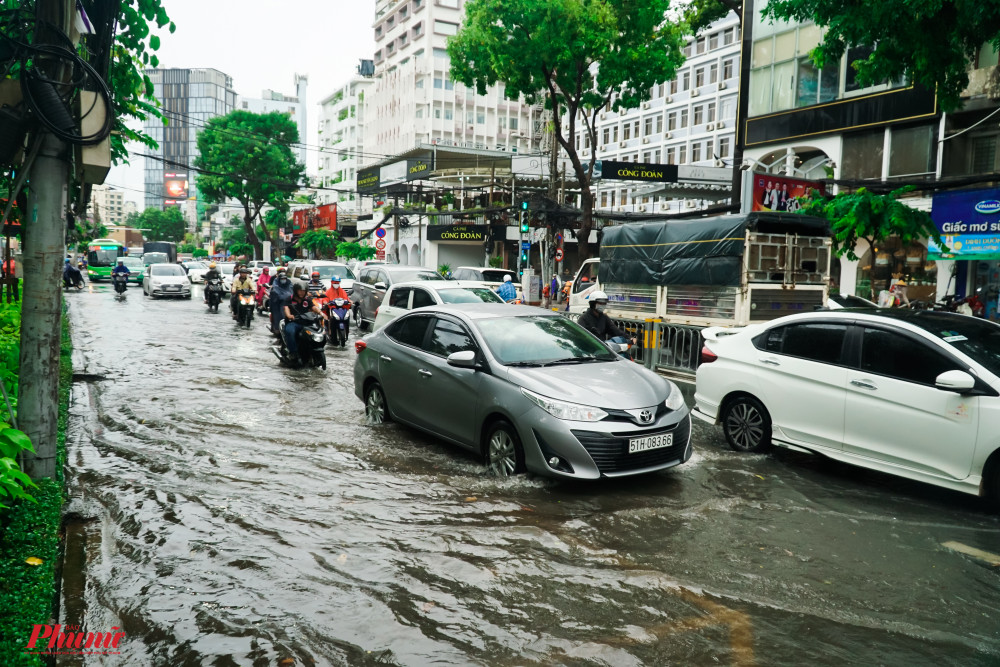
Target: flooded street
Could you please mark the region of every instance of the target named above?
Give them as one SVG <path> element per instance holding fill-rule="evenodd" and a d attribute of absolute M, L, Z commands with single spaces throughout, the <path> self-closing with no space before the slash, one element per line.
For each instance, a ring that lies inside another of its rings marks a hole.
<path fill-rule="evenodd" d="M 131 285 L 124 301 L 116 301 L 110 285 L 100 284 L 68 296 L 76 373 L 67 446 L 71 523 L 60 623 L 125 631 L 119 655 L 64 659 L 60 664 L 155 665 L 919 665 L 1000 665 L 1000 570 L 941 545 L 953 541 L 994 553 L 1000 552 L 1000 523 L 977 499 L 791 452 L 749 457 L 729 450 L 719 432 L 695 421 L 695 452 L 691 462 L 662 474 L 576 485 L 529 476 L 498 482 L 474 458 L 404 427 L 366 427 L 362 403 L 353 394 L 354 351 L 328 348 L 328 371 L 280 369 L 261 318 L 249 331 L 237 327 L 224 308 L 209 314 L 196 287 L 193 300 L 152 301 Z"/>

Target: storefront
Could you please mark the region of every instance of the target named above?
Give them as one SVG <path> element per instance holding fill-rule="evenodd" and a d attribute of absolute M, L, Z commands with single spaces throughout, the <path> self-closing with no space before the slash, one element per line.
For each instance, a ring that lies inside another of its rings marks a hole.
<path fill-rule="evenodd" d="M 445 264 L 454 269 L 460 266 L 469 266 L 480 267 L 485 265 L 486 257 L 486 244 L 490 235 L 490 227 L 486 225 L 429 225 L 426 229 L 426 237 L 429 247 L 426 264 L 435 268 Z"/>
<path fill-rule="evenodd" d="M 953 265 L 949 278 L 950 287 L 940 294 L 955 294 L 961 297 L 974 297 L 982 303 L 987 318 L 997 321 L 1000 296 L 1000 188 L 955 191 L 935 194 L 933 202 L 932 217 L 942 237 L 943 247 L 931 240 L 928 245 L 928 258 L 943 264 Z"/>

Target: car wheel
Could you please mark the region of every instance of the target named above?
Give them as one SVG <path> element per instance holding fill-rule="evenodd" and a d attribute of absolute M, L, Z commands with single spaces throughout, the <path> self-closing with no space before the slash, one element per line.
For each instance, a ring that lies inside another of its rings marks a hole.
<path fill-rule="evenodd" d="M 359 330 L 367 330 L 368 326 L 365 321 L 363 312 L 360 304 L 356 311 L 355 316 L 356 324 Z"/>
<path fill-rule="evenodd" d="M 772 424 L 770 416 L 762 403 L 752 396 L 739 396 L 726 403 L 722 412 L 721 419 L 724 433 L 731 448 L 737 451 L 756 453 L 767 451 L 771 445 L 771 432 Z"/>
<path fill-rule="evenodd" d="M 365 403 L 365 407 L 368 424 L 373 425 L 379 425 L 389 420 L 389 414 L 387 408 L 387 402 L 382 387 L 378 382 L 374 382 L 369 387 L 366 394 Z"/>
<path fill-rule="evenodd" d="M 489 428 L 485 440 L 484 451 L 485 464 L 490 473 L 498 477 L 509 477 L 524 472 L 524 458 L 523 449 L 516 431 L 512 425 L 505 421 L 497 421 Z"/>

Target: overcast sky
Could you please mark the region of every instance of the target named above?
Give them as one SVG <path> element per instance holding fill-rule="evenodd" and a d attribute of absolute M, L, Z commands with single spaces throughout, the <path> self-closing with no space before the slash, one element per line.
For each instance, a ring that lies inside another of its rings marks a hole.
<path fill-rule="evenodd" d="M 350 78 L 361 58 L 371 58 L 374 51 L 373 24 L 375 0 L 243 0 L 239 2 L 224 2 L 217 0 L 164 0 L 164 6 L 177 27 L 175 33 L 160 30 L 161 46 L 157 54 L 163 68 L 214 68 L 231 76 L 237 94 L 257 99 L 265 88 L 294 96 L 294 73 L 305 74 L 309 77 L 307 100 L 308 145 L 317 145 L 318 102 Z M 143 190 L 142 158 L 131 158 L 132 167 L 114 167 L 105 182 L 110 185 L 125 188 L 125 198 L 143 206 Z M 314 171 L 316 152 L 307 151 L 309 171 Z"/>

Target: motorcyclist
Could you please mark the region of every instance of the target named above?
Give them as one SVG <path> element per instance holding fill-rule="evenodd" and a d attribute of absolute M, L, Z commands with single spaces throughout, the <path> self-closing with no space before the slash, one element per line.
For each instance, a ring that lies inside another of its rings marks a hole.
<path fill-rule="evenodd" d="M 326 292 L 326 296 L 329 302 L 332 302 L 334 299 L 339 298 L 344 299 L 348 304 L 349 308 L 351 300 L 348 294 L 341 286 L 341 281 L 339 276 L 334 275 L 331 280 L 331 286 Z"/>
<path fill-rule="evenodd" d="M 319 271 L 312 271 L 310 275 L 310 279 L 305 289 L 314 297 L 323 295 L 325 291 L 323 288 L 323 284 L 321 280 Z"/>
<path fill-rule="evenodd" d="M 594 334 L 603 341 L 616 337 L 627 338 L 626 334 L 619 329 L 615 324 L 605 313 L 608 302 L 608 295 L 602 291 L 596 291 L 589 296 L 589 309 L 578 317 L 578 324 Z M 631 342 L 635 345 L 636 339 L 630 338 Z"/>
<path fill-rule="evenodd" d="M 516 289 L 512 282 L 509 274 L 504 275 L 502 284 L 497 289 L 497 294 L 506 302 L 514 301 L 517 297 Z"/>
<path fill-rule="evenodd" d="M 207 303 L 207 286 L 211 280 L 221 280 L 222 278 L 221 274 L 217 269 L 216 263 L 214 261 L 209 263 L 209 269 L 203 276 L 206 287 L 204 299 L 205 303 Z"/>
<path fill-rule="evenodd" d="M 64 265 L 63 275 L 64 287 L 71 287 L 81 283 L 83 279 L 80 270 L 73 266 L 70 259 L 66 258 Z"/>
<path fill-rule="evenodd" d="M 284 341 L 288 351 L 288 355 L 294 364 L 299 362 L 296 336 L 303 326 L 295 320 L 310 311 L 321 315 L 325 320 L 326 316 L 318 305 L 314 303 L 312 296 L 307 292 L 305 287 L 301 285 L 295 285 L 291 297 L 283 309 L 283 313 L 286 320 L 284 335 Z"/>
<path fill-rule="evenodd" d="M 231 289 L 230 306 L 233 319 L 236 319 L 237 311 L 237 301 L 239 293 L 245 290 L 253 293 L 255 286 L 253 281 L 250 277 L 250 269 L 246 266 L 241 266 L 239 272 L 239 276 L 233 280 Z"/>
<path fill-rule="evenodd" d="M 263 300 L 265 296 L 267 287 L 271 284 L 272 277 L 270 274 L 269 267 L 263 267 L 261 274 L 258 278 L 256 283 L 257 287 L 256 294 L 256 302 L 259 307 L 263 307 Z"/>
<path fill-rule="evenodd" d="M 281 320 L 285 319 L 284 306 L 290 301 L 293 291 L 292 283 L 287 274 L 285 267 L 279 267 L 274 280 L 271 286 L 269 308 L 271 314 L 272 332 L 278 334 Z"/>

